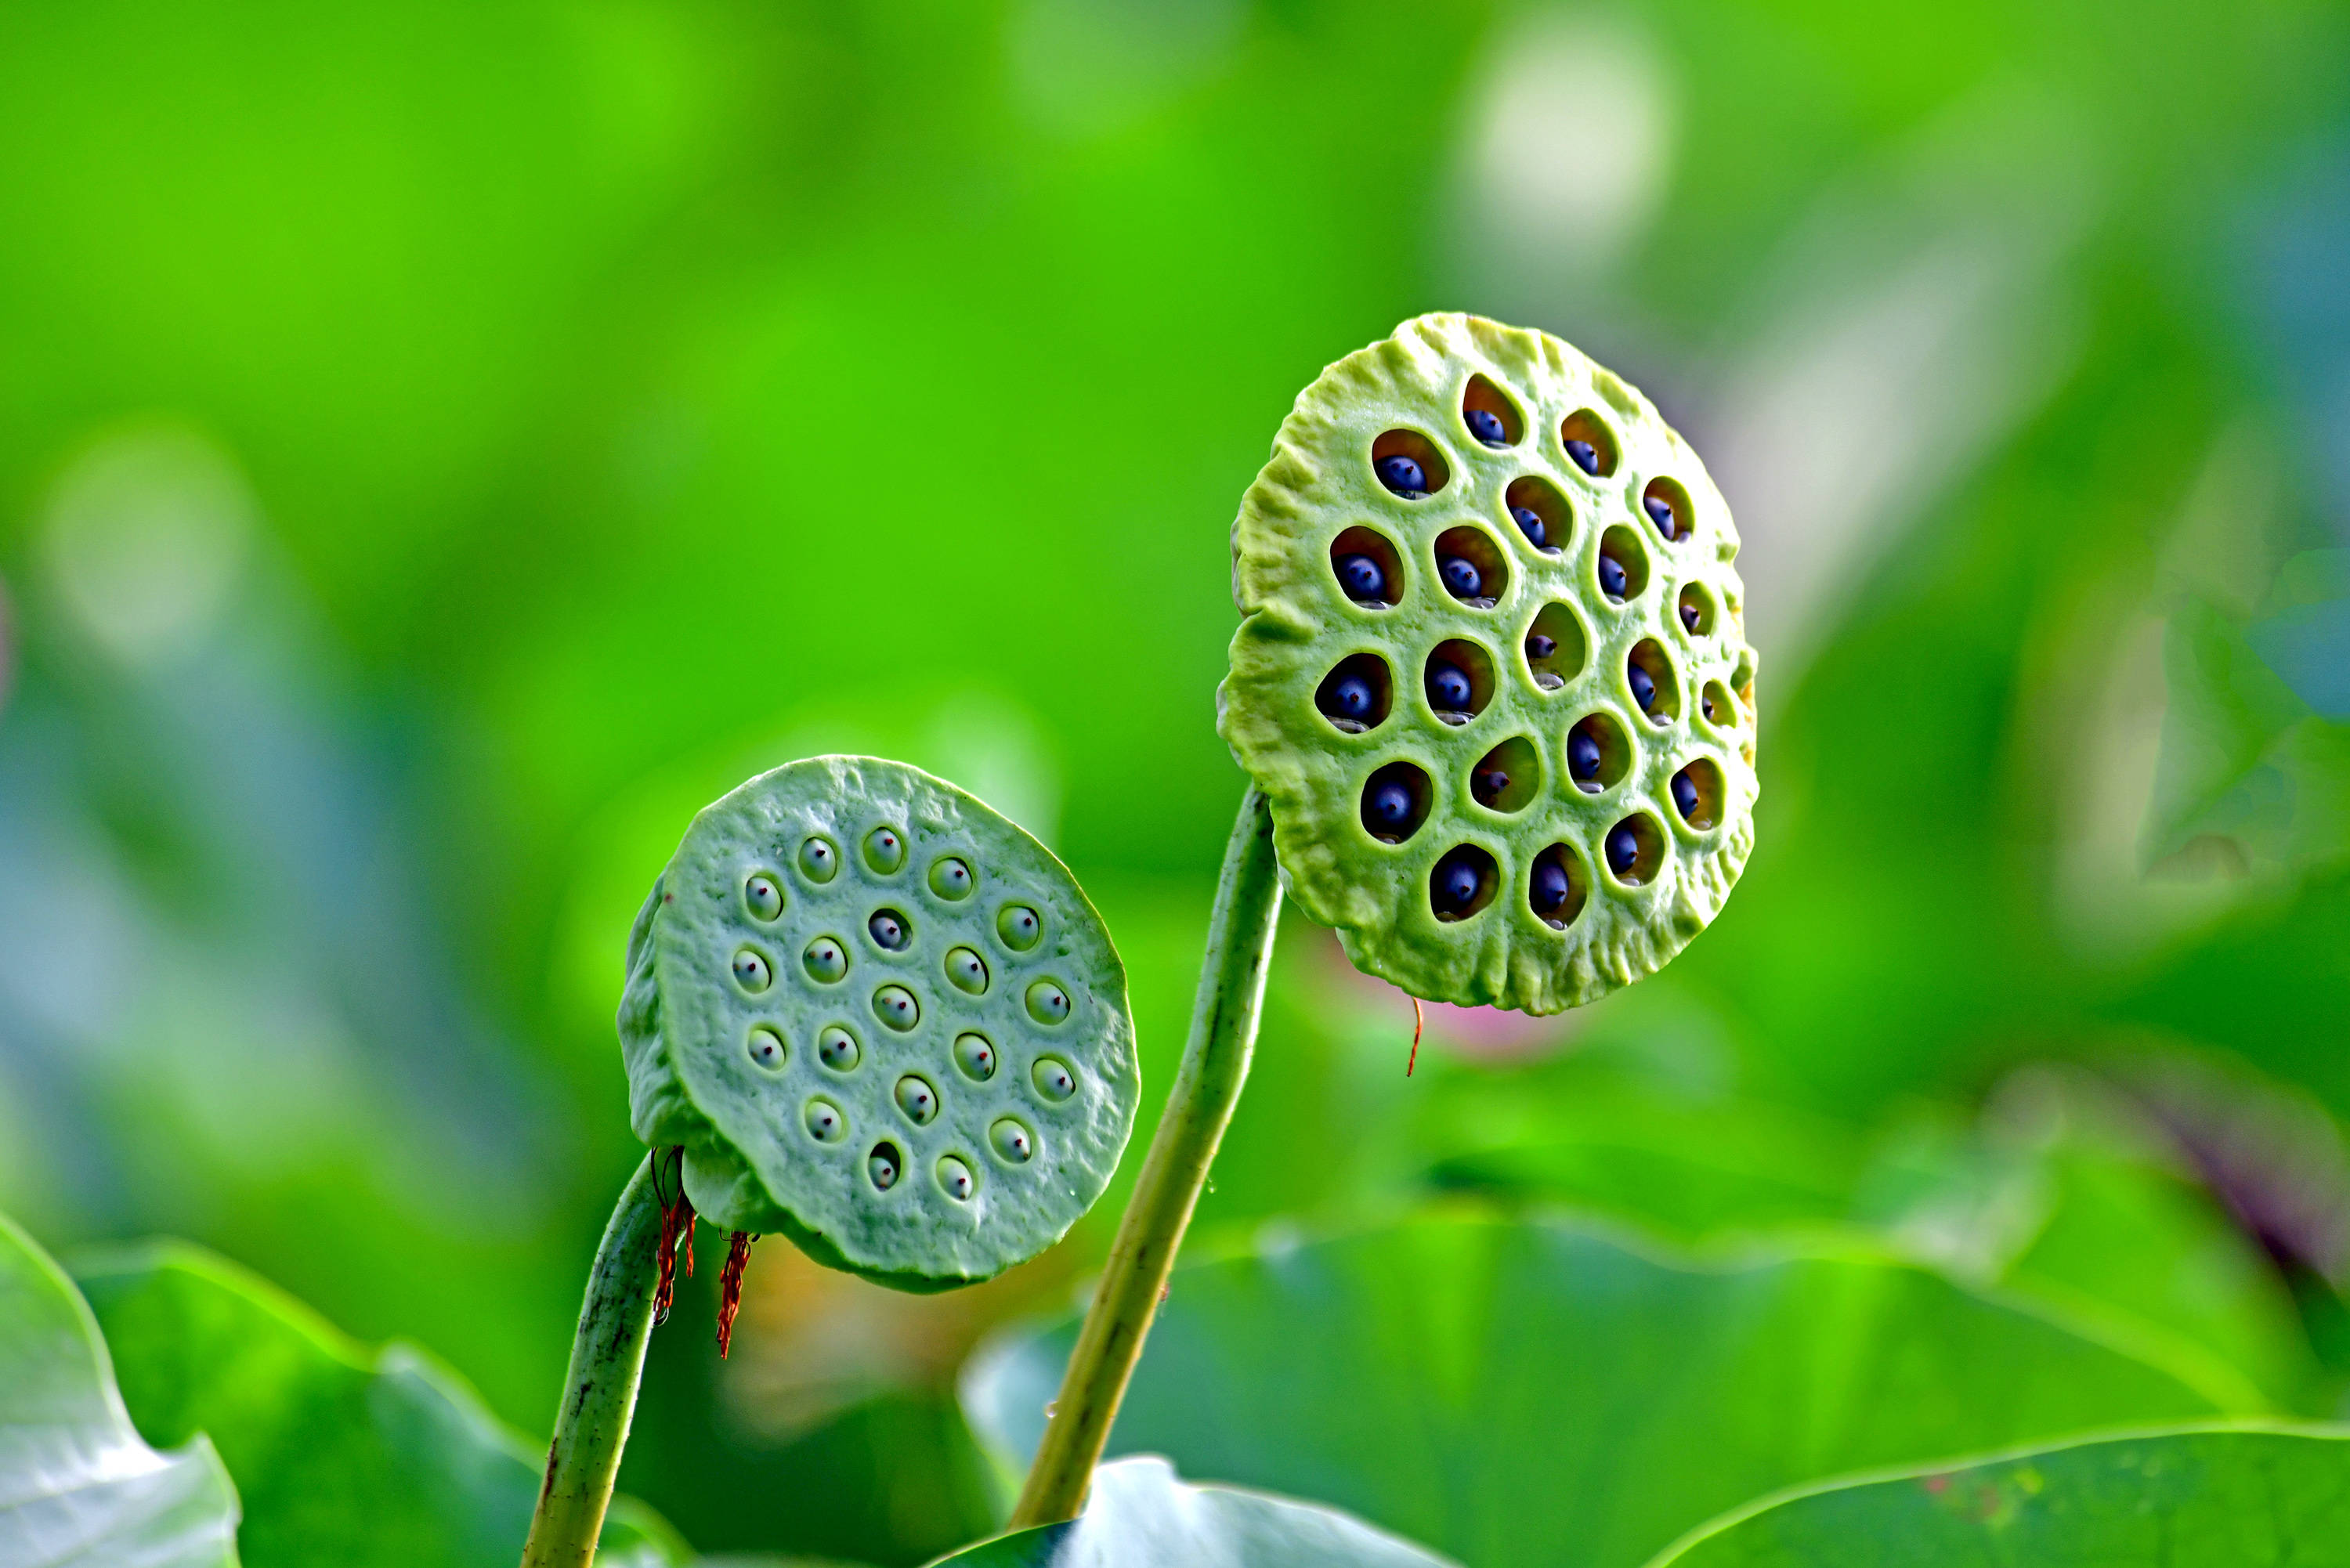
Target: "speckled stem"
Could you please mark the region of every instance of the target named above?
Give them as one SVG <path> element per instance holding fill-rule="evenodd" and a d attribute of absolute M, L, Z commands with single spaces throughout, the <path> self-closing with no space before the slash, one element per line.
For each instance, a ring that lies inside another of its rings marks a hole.
<path fill-rule="evenodd" d="M 1040 1448 L 1010 1523 L 1017 1528 L 1076 1518 L 1166 1283 L 1172 1262 L 1247 1076 L 1282 894 L 1266 796 L 1253 785 L 1246 794 L 1224 857 L 1186 1051 L 1179 1074 L 1080 1334 Z"/>
<path fill-rule="evenodd" d="M 661 1218 L 653 1169 L 654 1155 L 649 1157 L 626 1187 L 602 1237 L 583 1303 L 544 1480 L 522 1560 L 522 1568 L 587 1568 L 593 1559 L 633 1414 L 653 1314 Z"/>

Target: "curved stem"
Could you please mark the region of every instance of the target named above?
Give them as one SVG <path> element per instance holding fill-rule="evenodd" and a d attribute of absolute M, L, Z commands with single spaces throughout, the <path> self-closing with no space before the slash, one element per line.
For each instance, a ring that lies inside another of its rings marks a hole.
<path fill-rule="evenodd" d="M 1246 794 L 1225 855 L 1183 1061 L 1068 1366 L 1056 1404 L 1009 1527 L 1019 1528 L 1076 1517 L 1218 1146 L 1244 1085 L 1255 1037 L 1281 897 L 1269 811 L 1263 793 L 1252 785 Z"/>
<path fill-rule="evenodd" d="M 661 1218 L 653 1171 L 657 1152 L 639 1167 L 622 1194 L 599 1243 L 577 1331 L 546 1469 L 522 1560 L 523 1568 L 588 1568 L 594 1556 L 631 1420 L 653 1316 Z"/>

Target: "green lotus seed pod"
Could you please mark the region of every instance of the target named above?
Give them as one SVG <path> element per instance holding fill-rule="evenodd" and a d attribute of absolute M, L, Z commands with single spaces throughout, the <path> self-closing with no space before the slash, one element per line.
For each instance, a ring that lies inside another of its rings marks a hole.
<path fill-rule="evenodd" d="M 902 763 L 827 756 L 755 777 L 700 814 L 654 888 L 632 931 L 620 1024 L 636 1133 L 654 1147 L 684 1147 L 684 1186 L 700 1213 L 725 1230 L 785 1233 L 817 1260 L 906 1290 L 940 1290 L 988 1278 L 1048 1247 L 1102 1192 L 1129 1135 L 1140 1088 L 1123 968 L 1098 916 L 1065 867 L 1034 838 L 962 791 Z M 1028 912 L 1035 926 L 1006 933 L 998 912 L 1008 901 Z M 852 856 L 827 851 L 811 869 L 809 845 L 858 846 Z"/>
<path fill-rule="evenodd" d="M 1639 393 L 1557 338 L 1456 313 L 1408 320 L 1389 337 L 1331 365 L 1298 399 L 1233 524 L 1234 592 L 1243 616 L 1219 698 L 1219 731 L 1269 799 L 1284 885 L 1310 916 L 1336 929 L 1353 962 L 1423 998 L 1550 1012 L 1589 1002 L 1661 967 L 1713 919 L 1740 875 L 1753 841 L 1756 654 L 1744 639 L 1737 537 L 1725 504 L 1695 454 Z"/>

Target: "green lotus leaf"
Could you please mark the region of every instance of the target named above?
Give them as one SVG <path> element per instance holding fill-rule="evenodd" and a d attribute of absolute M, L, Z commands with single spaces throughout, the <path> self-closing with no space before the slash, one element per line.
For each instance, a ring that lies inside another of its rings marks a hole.
<path fill-rule="evenodd" d="M 1270 799 L 1285 887 L 1310 916 L 1336 928 L 1357 965 L 1429 999 L 1553 1012 L 1591 1002 L 1661 967 L 1713 919 L 1741 872 L 1753 842 L 1756 654 L 1744 639 L 1737 536 L 1724 502 L 1694 452 L 1639 393 L 1558 339 L 1465 315 L 1425 315 L 1329 368 L 1299 396 L 1233 524 L 1234 594 L 1243 616 L 1219 698 L 1220 732 Z M 1427 488 L 1401 493 L 1380 480 L 1380 462 L 1406 459 Z M 1373 563 L 1378 589 L 1351 596 L 1340 575 L 1357 556 Z M 1409 805 L 1400 823 L 1378 816 L 1373 792 L 1399 785 Z M 1473 897 L 1450 903 L 1436 881 L 1473 875 Z M 1620 599 L 1602 587 L 1621 568 Z"/>
<path fill-rule="evenodd" d="M 792 763 L 751 780 L 700 813 L 651 892 L 632 930 L 619 1023 L 637 1134 L 653 1147 L 683 1146 L 685 1189 L 702 1215 L 730 1230 L 785 1233 L 817 1260 L 901 1289 L 939 1290 L 986 1279 L 1050 1246 L 1101 1194 L 1130 1133 L 1140 1088 L 1124 970 L 1101 920 L 1066 867 L 1035 838 L 969 794 L 910 765 L 864 757 L 825 757 Z"/>

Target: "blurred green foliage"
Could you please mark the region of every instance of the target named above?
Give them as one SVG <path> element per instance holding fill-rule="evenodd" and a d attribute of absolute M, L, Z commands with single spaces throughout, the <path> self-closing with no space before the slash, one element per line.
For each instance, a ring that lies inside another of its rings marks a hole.
<path fill-rule="evenodd" d="M 407 1335 L 448 1356 L 510 1425 L 546 1428 L 601 1216 L 633 1161 L 611 1023 L 628 920 L 694 808 L 759 768 L 824 748 L 900 754 L 969 785 L 1053 843 L 1097 898 L 1129 961 L 1151 1104 L 1179 1053 L 1215 857 L 1240 789 L 1210 710 L 1232 623 L 1224 529 L 1284 409 L 1321 365 L 1424 308 L 1463 306 L 1560 332 L 1643 386 L 1705 452 L 1742 522 L 1763 716 L 1758 853 L 1718 926 L 1659 978 L 1554 1026 L 1442 1015 L 1410 1081 L 1400 1000 L 1357 986 L 1309 927 L 1286 929 L 1256 1072 L 1199 1220 L 1208 1248 L 1276 1217 L 1360 1224 L 1443 1189 L 1591 1210 L 1688 1240 L 1752 1223 L 1862 1222 L 1978 1283 L 2049 1293 L 2089 1284 L 2292 1409 L 2331 1410 L 2346 1354 L 2350 939 L 2338 555 L 2350 524 L 2350 17 L 2327 4 L 1884 6 L 1687 0 L 1628 6 L 1013 0 L 968 7 L 647 3 L 187 6 L 0 5 L 0 1202 L 52 1243 L 179 1231 L 262 1271 L 367 1341 Z M 779 1426 L 694 1330 L 661 1337 L 628 1480 L 704 1548 L 807 1548 L 900 1563 L 965 1539 L 987 1511 L 979 1462 L 933 1366 L 880 1372 L 827 1419 Z M 2152 1131 L 2017 1136 L 1995 1113 L 2020 1069 L 2053 1059 L 2094 1072 Z M 1042 1279 L 1055 1293 L 1104 1243 L 1122 1184 Z M 942 1300 L 950 1341 L 997 1311 Z M 837 1355 L 814 1330 L 775 1357 Z"/>

